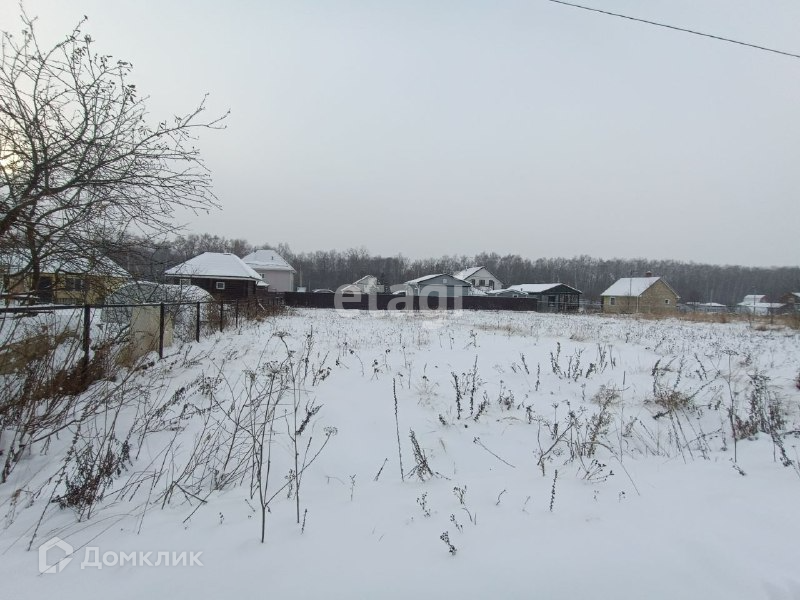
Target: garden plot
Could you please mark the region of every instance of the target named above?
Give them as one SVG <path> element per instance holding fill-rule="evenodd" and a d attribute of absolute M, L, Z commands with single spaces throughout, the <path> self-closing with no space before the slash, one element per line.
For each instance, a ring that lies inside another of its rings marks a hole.
<path fill-rule="evenodd" d="M 65 597 L 217 596 L 354 597 L 576 598 L 792 598 L 800 596 L 795 540 L 800 531 L 796 507 L 800 492 L 797 447 L 800 352 L 797 333 L 786 329 L 588 316 L 474 312 L 388 313 L 297 311 L 174 349 L 161 362 L 151 360 L 89 388 L 93 407 L 24 451 L 0 488 L 5 518 L 2 536 L 4 587 L 12 598 L 56 594 Z M 74 560 L 59 573 L 40 575 L 36 547 L 55 536 L 72 545 Z M 160 552 L 172 557 L 200 552 L 202 565 L 148 566 Z"/>

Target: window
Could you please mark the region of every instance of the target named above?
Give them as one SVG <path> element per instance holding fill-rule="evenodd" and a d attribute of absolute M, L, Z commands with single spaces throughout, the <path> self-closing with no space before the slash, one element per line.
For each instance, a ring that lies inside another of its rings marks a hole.
<path fill-rule="evenodd" d="M 474 278 L 470 280 L 471 283 L 474 287 L 476 284 L 476 278 L 475 280 Z"/>
<path fill-rule="evenodd" d="M 446 278 L 443 278 L 443 283 L 446 283 L 444 284 L 448 283 L 448 278 L 444 277 Z"/>
<path fill-rule="evenodd" d="M 495 284 L 494 280 L 489 280 L 489 288 L 492 290 L 496 289 L 495 288 Z"/>
<path fill-rule="evenodd" d="M 480 287 L 485 287 L 486 285 L 486 281 L 484 279 L 480 279 L 479 282 Z"/>
<path fill-rule="evenodd" d="M 218 290 L 224 290 L 225 288 L 225 282 L 219 281 L 218 280 L 215 284 L 215 288 Z"/>
<path fill-rule="evenodd" d="M 85 287 L 85 283 L 82 278 L 66 277 L 65 280 L 65 291 L 84 291 Z"/>
<path fill-rule="evenodd" d="M 182 285 L 191 285 L 191 278 L 180 278 L 179 280 L 179 284 Z"/>
<path fill-rule="evenodd" d="M 665 305 L 669 305 L 670 303 L 670 299 L 665 299 L 664 301 Z"/>
<path fill-rule="evenodd" d="M 610 297 L 609 302 L 610 305 L 612 306 L 616 305 L 616 298 L 614 297 Z"/>

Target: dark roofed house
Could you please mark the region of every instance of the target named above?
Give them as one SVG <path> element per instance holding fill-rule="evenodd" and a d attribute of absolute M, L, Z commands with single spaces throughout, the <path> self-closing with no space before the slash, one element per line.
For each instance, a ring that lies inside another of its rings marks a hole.
<path fill-rule="evenodd" d="M 253 298 L 264 293 L 268 290 L 268 286 L 259 274 L 245 263 L 236 255 L 229 253 L 206 252 L 165 271 L 165 276 L 174 283 L 197 286 L 209 292 L 218 300 L 244 300 Z"/>
<path fill-rule="evenodd" d="M 540 311 L 556 312 L 577 312 L 580 305 L 580 297 L 582 292 L 572 287 L 562 283 L 546 283 L 542 284 L 521 284 L 509 286 L 508 290 L 523 292 L 529 296 L 538 300 L 538 306 Z"/>

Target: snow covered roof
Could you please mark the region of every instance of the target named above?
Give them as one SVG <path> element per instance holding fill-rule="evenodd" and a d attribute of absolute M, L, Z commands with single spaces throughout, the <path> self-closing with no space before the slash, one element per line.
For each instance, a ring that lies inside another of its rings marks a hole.
<path fill-rule="evenodd" d="M 383 286 L 378 285 L 378 278 L 372 275 L 367 275 L 362 277 L 354 282 L 340 287 L 339 290 L 343 293 L 375 293 L 383 290 Z"/>
<path fill-rule="evenodd" d="M 279 271 L 287 271 L 296 272 L 294 268 L 279 254 L 273 250 L 269 249 L 259 249 L 247 255 L 242 259 L 246 264 L 255 269 Z"/>
<path fill-rule="evenodd" d="M 740 305 L 749 304 L 755 304 L 764 303 L 767 295 L 759 294 L 752 294 L 750 295 L 746 295 Z"/>
<path fill-rule="evenodd" d="M 427 275 L 414 279 L 405 282 L 406 285 L 414 286 L 432 279 L 443 277 L 453 280 L 454 285 L 467 286 L 471 285 L 467 282 L 461 279 L 450 275 L 444 274 L 433 274 L 431 275 Z"/>
<path fill-rule="evenodd" d="M 41 262 L 40 269 L 41 273 L 91 274 L 130 279 L 131 275 L 124 269 L 112 260 L 104 256 L 93 257 L 77 256 L 66 256 L 60 255 L 46 258 Z M 30 269 L 30 253 L 25 250 L 18 250 L 0 256 L 0 265 L 7 273 L 22 273 Z"/>
<path fill-rule="evenodd" d="M 737 305 L 738 306 L 746 309 L 750 308 L 759 309 L 778 309 L 786 305 L 782 303 L 758 302 L 742 302 Z"/>
<path fill-rule="evenodd" d="M 261 276 L 236 255 L 229 253 L 206 252 L 165 271 L 165 275 L 177 277 L 213 277 L 231 279 L 246 279 L 258 281 L 263 281 Z"/>
<path fill-rule="evenodd" d="M 720 308 L 726 308 L 728 307 L 724 304 L 713 302 L 704 302 L 706 303 L 698 302 L 686 302 L 687 306 L 697 307 Z"/>
<path fill-rule="evenodd" d="M 507 289 L 524 292 L 530 294 L 538 294 L 543 293 L 553 288 L 560 286 L 570 287 L 572 289 L 576 289 L 561 283 L 544 283 L 540 284 L 520 284 L 509 286 Z M 574 291 L 581 293 L 578 289 Z"/>
<path fill-rule="evenodd" d="M 654 284 L 662 278 L 658 277 L 635 277 L 633 278 L 622 278 L 617 281 L 600 295 L 602 296 L 631 297 L 637 297 L 641 295 Z"/>

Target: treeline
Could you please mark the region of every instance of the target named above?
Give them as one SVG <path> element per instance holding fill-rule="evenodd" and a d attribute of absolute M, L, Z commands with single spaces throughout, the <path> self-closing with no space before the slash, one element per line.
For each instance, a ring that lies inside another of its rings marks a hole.
<path fill-rule="evenodd" d="M 296 283 L 309 289 L 322 288 L 334 289 L 368 274 L 377 276 L 387 285 L 397 284 L 426 274 L 453 273 L 472 266 L 485 266 L 505 284 L 562 282 L 581 290 L 587 299 L 596 300 L 604 290 L 620 277 L 643 276 L 648 271 L 665 278 L 681 297 L 682 301 L 717 302 L 729 305 L 740 302 L 745 295 L 754 293 L 765 294 L 775 302 L 786 293 L 800 291 L 800 267 L 777 267 L 773 268 L 711 265 L 669 260 L 625 259 L 600 259 L 584 255 L 568 258 L 539 258 L 534 260 L 516 255 L 502 255 L 484 252 L 474 256 L 449 256 L 412 260 L 401 255 L 389 257 L 371 255 L 365 248 L 294 253 L 287 244 L 266 244 L 253 245 L 243 239 L 231 239 L 208 234 L 192 234 L 178 237 L 167 244 L 154 245 L 143 239 L 132 239 L 126 247 L 113 253 L 113 258 L 138 278 L 162 280 L 164 270 L 203 252 L 230 252 L 241 257 L 258 248 L 273 248 L 291 263 L 297 271 Z"/>

